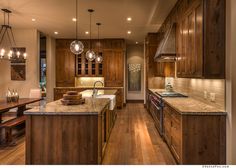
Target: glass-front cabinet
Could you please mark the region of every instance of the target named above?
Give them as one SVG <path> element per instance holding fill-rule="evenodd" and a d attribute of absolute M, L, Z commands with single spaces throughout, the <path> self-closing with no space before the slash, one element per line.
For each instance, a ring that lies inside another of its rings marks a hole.
<path fill-rule="evenodd" d="M 95 60 L 90 62 L 86 59 L 85 54 L 82 53 L 81 55 L 77 55 L 76 58 L 76 76 L 79 77 L 99 77 L 103 76 L 103 63 L 96 63 Z"/>

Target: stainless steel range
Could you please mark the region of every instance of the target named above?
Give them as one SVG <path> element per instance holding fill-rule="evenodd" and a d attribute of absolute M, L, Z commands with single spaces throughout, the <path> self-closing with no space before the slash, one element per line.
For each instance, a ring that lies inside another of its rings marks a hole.
<path fill-rule="evenodd" d="M 187 97 L 187 96 L 177 92 L 170 92 L 165 91 L 161 92 L 155 92 L 155 94 L 149 94 L 150 107 L 150 112 L 155 122 L 155 125 L 161 136 L 163 135 L 163 113 L 164 103 L 163 98 L 166 97 Z"/>

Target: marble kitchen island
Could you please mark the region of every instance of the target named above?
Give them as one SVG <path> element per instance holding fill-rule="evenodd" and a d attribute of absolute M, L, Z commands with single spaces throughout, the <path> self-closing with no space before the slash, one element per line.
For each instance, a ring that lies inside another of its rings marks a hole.
<path fill-rule="evenodd" d="M 101 164 L 103 155 L 104 155 L 106 144 L 108 140 L 111 128 L 108 128 L 114 125 L 108 124 L 115 121 L 110 121 L 109 113 L 110 113 L 109 107 L 110 99 L 106 98 L 85 98 L 85 104 L 81 105 L 65 106 L 61 104 L 60 100 L 49 103 L 43 107 L 39 107 L 23 112 L 26 116 L 26 164 L 97 164 Z"/>

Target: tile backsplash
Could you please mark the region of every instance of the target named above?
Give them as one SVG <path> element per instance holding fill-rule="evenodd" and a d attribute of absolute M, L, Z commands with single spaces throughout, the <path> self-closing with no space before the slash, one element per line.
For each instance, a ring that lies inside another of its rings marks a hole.
<path fill-rule="evenodd" d="M 78 87 L 90 87 L 94 85 L 94 82 L 99 81 L 103 82 L 104 85 L 104 77 L 76 77 L 75 80 L 75 86 Z M 96 86 L 103 86 L 99 83 L 98 82 Z"/>
<path fill-rule="evenodd" d="M 175 91 L 187 94 L 189 96 L 204 102 L 208 104 L 218 108 L 222 110 L 225 110 L 225 80 L 204 79 L 192 79 L 178 78 L 174 78 L 173 81 L 173 87 Z M 210 93 L 215 93 L 215 100 L 213 103 L 210 99 Z M 204 96 L 204 92 L 207 92 L 207 97 L 205 100 Z"/>
<path fill-rule="evenodd" d="M 197 79 L 177 78 L 150 78 L 149 81 L 149 88 L 164 88 L 166 83 L 169 82 L 172 84 L 175 91 L 188 95 L 188 96 L 203 102 L 218 108 L 222 110 L 225 110 L 225 80 L 211 79 Z M 213 103 L 210 99 L 210 93 L 215 93 L 215 100 Z M 204 92 L 207 92 L 207 97 L 205 100 L 204 96 Z"/>

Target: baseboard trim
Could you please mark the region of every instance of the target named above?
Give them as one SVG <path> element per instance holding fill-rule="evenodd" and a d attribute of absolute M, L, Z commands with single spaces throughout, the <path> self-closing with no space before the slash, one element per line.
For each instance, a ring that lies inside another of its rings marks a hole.
<path fill-rule="evenodd" d="M 144 103 L 144 100 L 126 100 L 126 103 Z"/>

